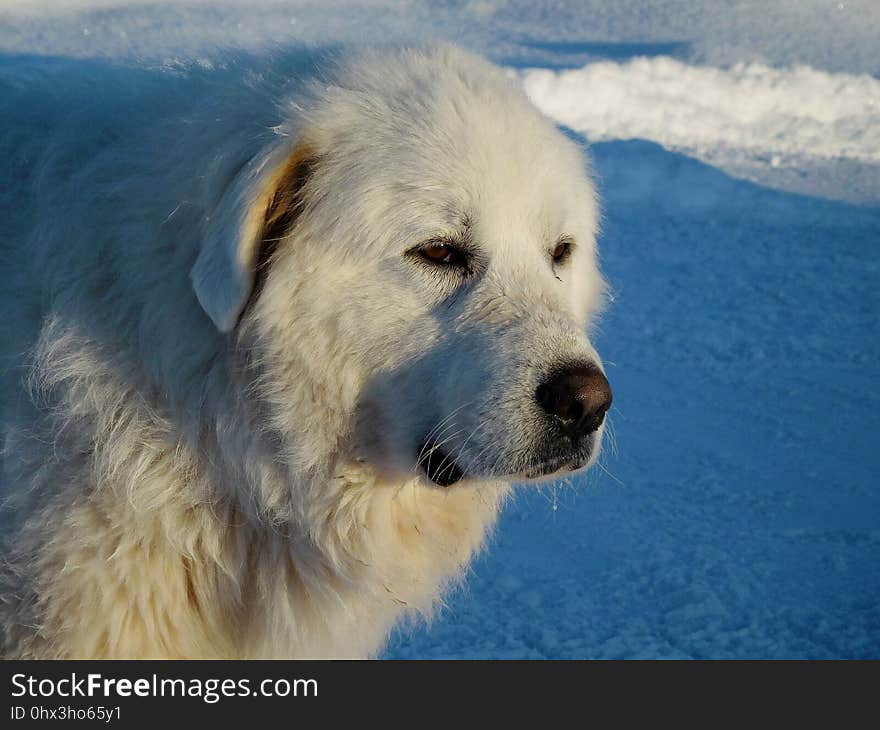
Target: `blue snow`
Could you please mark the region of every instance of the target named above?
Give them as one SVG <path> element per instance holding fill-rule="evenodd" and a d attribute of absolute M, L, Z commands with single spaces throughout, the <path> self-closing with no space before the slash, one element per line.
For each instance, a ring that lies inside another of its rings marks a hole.
<path fill-rule="evenodd" d="M 880 255 L 880 210 L 779 192 L 729 177 L 710 167 L 645 141 L 598 144 L 591 148 L 604 197 L 603 266 L 615 296 L 596 336 L 616 395 L 603 468 L 556 489 L 523 487 L 504 514 L 491 545 L 429 630 L 420 625 L 398 631 L 386 656 L 399 658 L 880 658 Z"/>

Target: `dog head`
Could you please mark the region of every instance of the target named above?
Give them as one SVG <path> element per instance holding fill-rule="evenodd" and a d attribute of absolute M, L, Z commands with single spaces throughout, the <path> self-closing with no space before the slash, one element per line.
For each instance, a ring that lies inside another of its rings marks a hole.
<path fill-rule="evenodd" d="M 281 145 L 243 171 L 223 202 L 191 276 L 200 302 L 220 330 L 235 330 L 245 339 L 259 373 L 255 381 L 268 418 L 294 469 L 316 468 L 317 460 L 350 459 L 391 480 L 422 473 L 426 483 L 444 486 L 468 479 L 530 480 L 587 467 L 597 456 L 612 395 L 600 360 L 586 334 L 604 296 L 596 255 L 597 205 L 582 151 L 535 110 L 505 72 L 470 54 L 446 47 L 358 58 L 292 105 Z"/>

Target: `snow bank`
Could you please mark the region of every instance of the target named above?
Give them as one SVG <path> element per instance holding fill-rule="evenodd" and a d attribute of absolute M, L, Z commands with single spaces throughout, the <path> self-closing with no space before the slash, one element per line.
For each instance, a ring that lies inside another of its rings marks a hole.
<path fill-rule="evenodd" d="M 847 159 L 863 163 L 880 163 L 880 80 L 868 76 L 826 72 L 803 66 L 782 70 L 759 64 L 738 64 L 729 69 L 693 66 L 668 57 L 638 58 L 624 63 L 598 62 L 573 70 L 530 69 L 520 73 L 529 97 L 551 118 L 579 132 L 592 141 L 638 138 L 654 141 L 671 150 L 680 151 L 716 164 L 743 157 L 775 167 L 790 166 L 811 159 Z"/>

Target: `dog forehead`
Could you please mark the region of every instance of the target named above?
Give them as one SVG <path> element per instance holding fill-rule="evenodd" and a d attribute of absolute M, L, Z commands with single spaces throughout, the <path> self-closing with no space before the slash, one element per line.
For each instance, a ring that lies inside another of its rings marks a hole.
<path fill-rule="evenodd" d="M 465 218 L 484 229 L 484 233 L 505 234 L 510 231 L 537 233 L 567 225 L 570 218 L 589 212 L 593 194 L 580 151 L 524 100 L 514 97 L 505 110 L 479 99 L 470 99 L 468 104 L 454 105 L 441 96 L 434 107 L 425 107 L 426 116 L 418 122 L 409 117 L 404 124 L 412 125 L 406 133 L 401 133 L 400 124 L 390 125 L 374 137 L 374 146 L 364 149 L 361 158 L 369 171 L 361 178 L 370 189 L 382 184 L 393 193 L 396 205 L 405 200 L 415 210 L 419 209 L 455 220 Z"/>
<path fill-rule="evenodd" d="M 328 148 L 340 146 L 345 153 L 368 150 L 388 159 L 416 162 L 424 158 L 418 153 L 428 152 L 428 162 L 439 163 L 432 154 L 443 152 L 450 159 L 466 159 L 496 164 L 502 159 L 492 153 L 504 151 L 507 159 L 518 163 L 533 159 L 539 149 L 557 145 L 562 137 L 551 122 L 541 115 L 527 98 L 520 84 L 501 69 L 475 55 L 454 47 L 441 46 L 388 53 L 378 52 L 366 53 L 337 68 L 331 83 L 313 85 L 313 99 L 301 111 L 314 137 L 322 137 Z"/>
<path fill-rule="evenodd" d="M 564 233 L 581 237 L 593 236 L 596 220 L 595 201 L 583 153 L 531 104 L 520 87 L 499 68 L 458 49 L 440 49 L 399 53 L 391 64 L 386 57 L 372 58 L 341 69 L 335 84 L 319 89 L 319 101 L 306 116 L 324 164 L 318 166 L 322 189 L 353 217 L 359 215 L 372 231 L 395 231 L 399 234 L 378 236 L 381 241 L 393 246 L 397 237 L 415 238 L 454 230 L 467 220 L 487 248 L 515 246 L 521 241 L 558 237 Z"/>

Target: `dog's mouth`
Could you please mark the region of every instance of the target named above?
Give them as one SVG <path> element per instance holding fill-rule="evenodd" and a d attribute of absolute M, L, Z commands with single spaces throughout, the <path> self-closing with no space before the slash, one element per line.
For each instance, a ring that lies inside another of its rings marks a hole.
<path fill-rule="evenodd" d="M 422 454 L 419 458 L 419 465 L 431 481 L 439 487 L 449 487 L 465 478 L 466 474 L 449 454 L 441 449 L 435 447 L 431 449 L 422 449 Z M 507 475 L 498 475 L 498 478 L 506 478 L 519 481 L 542 481 L 566 473 L 576 471 L 584 466 L 587 460 L 569 457 L 549 458 L 548 459 L 528 466 L 528 467 Z"/>
<path fill-rule="evenodd" d="M 463 479 L 465 475 L 463 471 L 449 455 L 448 453 L 436 447 L 428 449 L 423 448 L 419 460 L 419 465 L 424 471 L 430 480 L 440 487 L 448 487 Z"/>
<path fill-rule="evenodd" d="M 567 457 L 547 460 L 534 465 L 524 470 L 516 476 L 521 480 L 528 481 L 545 481 L 561 475 L 579 470 L 584 466 L 584 461 L 578 458 Z"/>

